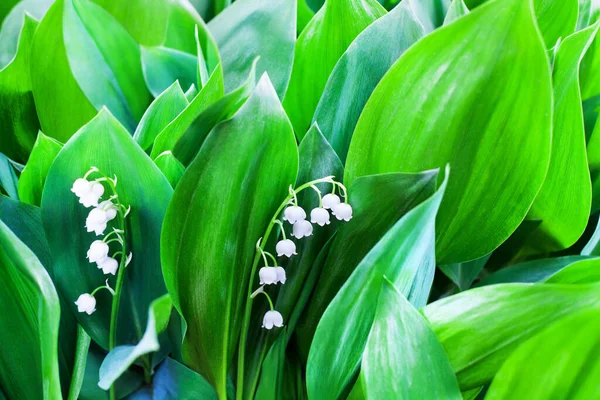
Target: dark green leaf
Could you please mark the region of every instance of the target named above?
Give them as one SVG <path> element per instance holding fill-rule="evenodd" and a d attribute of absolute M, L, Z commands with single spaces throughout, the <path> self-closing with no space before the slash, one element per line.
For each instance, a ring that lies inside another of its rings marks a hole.
<path fill-rule="evenodd" d="M 479 259 L 463 263 L 445 264 L 439 265 L 439 268 L 458 286 L 461 291 L 468 289 L 484 267 L 491 255 L 490 254 Z"/>
<path fill-rule="evenodd" d="M 12 198 L 18 199 L 18 178 L 11 162 L 3 153 L 0 153 L 0 195 L 6 194 Z"/>

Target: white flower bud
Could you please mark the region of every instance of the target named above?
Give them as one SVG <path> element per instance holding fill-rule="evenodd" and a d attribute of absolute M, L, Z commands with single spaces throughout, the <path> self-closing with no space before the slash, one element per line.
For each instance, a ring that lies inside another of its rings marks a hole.
<path fill-rule="evenodd" d="M 272 267 L 276 270 L 277 280 L 278 282 L 284 285 L 287 279 L 285 269 L 279 266 L 275 266 L 277 267 Z"/>
<path fill-rule="evenodd" d="M 276 248 L 277 256 L 281 256 L 284 255 L 288 257 L 290 257 L 293 255 L 297 254 L 296 251 L 296 246 L 294 242 L 289 239 L 279 241 L 276 245 Z"/>
<path fill-rule="evenodd" d="M 323 226 L 327 224 L 330 224 L 330 217 L 329 213 L 326 209 L 322 208 L 314 208 L 311 212 L 311 222 L 313 223 L 317 223 L 318 225 Z"/>
<path fill-rule="evenodd" d="M 313 232 L 313 228 L 312 224 L 308 221 L 307 220 L 303 220 L 301 221 L 297 221 L 293 226 L 293 231 L 292 236 L 293 236 L 299 239 L 305 237 L 311 236 Z"/>
<path fill-rule="evenodd" d="M 77 306 L 79 312 L 86 312 L 89 316 L 95 311 L 96 303 L 96 298 L 91 295 L 87 293 L 83 293 L 85 294 L 80 295 L 75 303 Z"/>
<path fill-rule="evenodd" d="M 353 212 L 352 208 L 349 204 L 345 203 L 341 203 L 333 208 L 332 211 L 333 215 L 339 220 L 349 221 L 352 217 L 352 212 Z"/>
<path fill-rule="evenodd" d="M 283 219 L 291 224 L 293 224 L 297 222 L 298 221 L 305 220 L 306 218 L 306 213 L 301 207 L 297 206 L 288 206 L 284 211 L 284 215 Z"/>
<path fill-rule="evenodd" d="M 104 187 L 101 183 L 94 181 L 88 183 L 88 185 L 78 195 L 80 203 L 84 205 L 84 207 L 97 206 L 100 198 L 104 192 Z"/>
<path fill-rule="evenodd" d="M 331 209 L 335 206 L 341 203 L 340 199 L 336 194 L 330 193 L 328 194 L 327 194 L 322 198 L 322 202 L 323 208 L 327 209 Z"/>
<path fill-rule="evenodd" d="M 274 326 L 277 327 L 282 327 L 283 325 L 283 318 L 281 314 L 277 311 L 271 310 L 266 313 L 263 319 L 263 323 L 262 327 L 267 329 L 269 330 L 273 328 Z"/>
<path fill-rule="evenodd" d="M 96 240 L 91 244 L 89 249 L 87 252 L 87 257 L 90 263 L 96 262 L 100 262 L 108 257 L 109 247 L 104 241 L 100 240 Z"/>
<path fill-rule="evenodd" d="M 262 267 L 259 271 L 259 280 L 260 285 L 264 285 L 275 284 L 278 282 L 278 276 L 277 271 L 275 267 L 265 266 L 267 267 Z"/>
<path fill-rule="evenodd" d="M 114 205 L 111 200 L 106 200 L 99 204 L 98 208 L 100 208 L 106 212 L 107 221 L 109 221 L 115 218 L 117 214 L 117 206 Z"/>
<path fill-rule="evenodd" d="M 107 218 L 106 212 L 99 208 L 95 208 L 91 210 L 86 220 L 86 228 L 88 233 L 94 231 L 98 235 L 102 235 L 106 228 L 108 219 Z"/>
<path fill-rule="evenodd" d="M 97 263 L 97 265 L 98 269 L 102 269 L 103 272 L 106 276 L 106 274 L 110 274 L 115 275 L 119 265 L 118 263 L 114 258 L 108 257 L 103 260 L 102 261 Z"/>

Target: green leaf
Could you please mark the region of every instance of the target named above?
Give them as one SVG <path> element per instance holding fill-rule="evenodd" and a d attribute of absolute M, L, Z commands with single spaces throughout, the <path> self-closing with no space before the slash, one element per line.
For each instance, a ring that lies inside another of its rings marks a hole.
<path fill-rule="evenodd" d="M 0 195 L 4 194 L 4 193 L 13 198 L 18 200 L 18 178 L 12 163 L 3 153 L 0 153 Z"/>
<path fill-rule="evenodd" d="M 179 83 L 175 82 L 156 98 L 148 108 L 144 114 L 133 136 L 143 150 L 149 150 L 155 139 L 162 130 L 169 124 L 187 107 L 189 103 Z"/>
<path fill-rule="evenodd" d="M 366 255 L 345 283 L 327 308 L 317 327 L 310 350 L 307 366 L 306 378 L 309 397 L 318 397 L 324 399 L 336 399 L 351 384 L 359 366 L 375 316 L 378 298 L 384 276 L 388 277 L 411 302 L 418 307 L 424 306 L 429 295 L 435 269 L 435 218 L 447 184 L 449 171 L 447 169 L 445 180 L 435 194 L 403 216 Z M 340 240 L 341 234 L 335 239 Z"/>
<path fill-rule="evenodd" d="M 167 326 L 170 318 L 172 307 L 172 302 L 169 295 L 165 294 L 151 303 L 148 312 L 148 318 L 145 332 L 138 344 L 134 345 L 126 345 L 118 346 L 111 350 L 103 361 L 99 371 L 100 378 L 98 385 L 101 389 L 108 390 L 114 383 L 137 359 L 146 354 L 158 351 L 160 347 L 158 336 Z"/>
<path fill-rule="evenodd" d="M 489 286 L 470 290 L 437 301 L 426 306 L 422 311 L 431 324 L 435 333 L 444 347 L 456 374 L 462 391 L 473 389 L 489 382 L 509 355 L 522 343 L 553 322 L 572 313 L 585 309 L 597 308 L 600 297 L 599 285 L 577 285 L 529 284 L 516 283 Z"/>
<path fill-rule="evenodd" d="M 154 161 L 157 166 L 161 171 L 167 179 L 174 189 L 180 180 L 185 172 L 185 168 L 173 155 L 170 151 L 166 151 L 157 157 Z"/>
<path fill-rule="evenodd" d="M 77 313 L 74 301 L 83 293 L 90 293 L 97 287 L 102 285 L 107 277 L 85 258 L 90 245 L 97 237 L 92 233 L 86 232 L 85 223 L 89 210 L 81 204 L 71 190 L 74 180 L 83 177 L 92 165 L 108 176 L 116 175 L 118 179 L 117 190 L 121 203 L 132 207 L 127 219 L 127 244 L 134 257 L 126 270 L 119 311 L 117 338 L 117 344 L 129 344 L 138 342 L 146 324 L 146 313 L 151 302 L 166 292 L 160 268 L 159 237 L 162 222 L 172 191 L 168 182 L 149 157 L 143 152 L 124 128 L 107 110 L 103 110 L 67 142 L 50 168 L 42 199 L 42 217 L 54 263 L 55 280 L 58 289 L 92 339 L 104 348 L 108 348 L 109 326 L 112 298 L 107 290 L 96 293 L 97 309 L 93 315 Z M 114 288 L 114 277 L 110 284 Z M 109 224 L 108 231 L 114 226 Z"/>
<path fill-rule="evenodd" d="M 61 149 L 63 145 L 59 142 L 39 132 L 28 161 L 24 169 L 21 174 L 18 185 L 19 198 L 23 202 L 37 206 L 40 206 L 42 193 L 48 172 L 52 163 Z"/>
<path fill-rule="evenodd" d="M 363 356 L 361 370 L 362 388 L 368 399 L 449 399 L 462 400 L 457 381 L 445 351 L 423 316 L 413 307 L 402 293 L 388 279 L 384 277 L 376 313 Z"/>
<path fill-rule="evenodd" d="M 440 263 L 469 261 L 488 254 L 508 238 L 524 218 L 543 182 L 547 170 L 550 152 L 552 103 L 551 83 L 547 58 L 528 2 L 520 0 L 494 0 L 478 8 L 455 22 L 423 38 L 397 61 L 375 89 L 359 119 L 350 147 L 346 164 L 345 183 L 349 186 L 357 177 L 388 172 L 414 172 L 438 167 L 450 163 L 453 173 L 437 219 L 436 253 Z"/>
<path fill-rule="evenodd" d="M 444 25 L 447 25 L 453 22 L 459 18 L 469 13 L 469 10 L 465 4 L 463 0 L 453 0 L 450 4 L 446 15 L 444 19 Z"/>
<path fill-rule="evenodd" d="M 216 400 L 217 398 L 215 391 L 207 381 L 200 375 L 174 360 L 168 357 L 158 368 L 153 378 L 152 386 L 153 390 L 153 398 L 158 399 L 189 399 Z"/>
<path fill-rule="evenodd" d="M 285 197 L 297 174 L 298 158 L 295 141 L 290 123 L 266 74 L 261 79 L 253 93 L 233 118 L 216 126 L 204 143 L 200 151 L 178 184 L 167 212 L 161 238 L 161 255 L 164 277 L 176 307 L 186 321 L 188 327 L 183 346 L 183 353 L 186 364 L 203 375 L 214 387 L 220 398 L 225 398 L 227 375 L 240 332 L 250 269 L 255 253 L 256 242 L 261 237 L 279 204 Z"/>
<path fill-rule="evenodd" d="M 295 47 L 294 61 L 289 86 L 283 103 L 293 125 L 296 135 L 301 139 L 309 127 L 318 103 L 328 79 L 338 60 L 359 33 L 375 20 L 385 14 L 385 10 L 374 0 L 329 0 L 317 13 L 302 32 Z"/>
<path fill-rule="evenodd" d="M 549 277 L 545 281 L 545 283 L 557 283 L 576 284 L 595 283 L 600 282 L 600 258 L 593 258 L 591 259 L 584 259 L 573 263 L 566 266 Z"/>
<path fill-rule="evenodd" d="M 153 96 L 157 97 L 171 86 L 178 80 L 181 87 L 187 88 L 196 83 L 197 61 L 196 56 L 177 50 L 161 47 L 142 47 L 142 63 L 145 80 L 148 87 Z"/>
<path fill-rule="evenodd" d="M 600 219 L 599 219 L 595 229 L 591 237 L 584 247 L 581 252 L 582 255 L 593 255 L 597 256 L 600 255 Z"/>
<path fill-rule="evenodd" d="M 585 230 L 589 218 L 592 196 L 586 152 L 586 145 L 579 84 L 579 63 L 595 36 L 600 25 L 596 24 L 566 38 L 562 41 L 554 59 L 553 68 L 554 108 L 551 162 L 544 183 L 529 212 L 528 217 L 542 220 L 541 224 L 530 238 L 531 246 L 548 251 L 565 249 L 573 245 Z"/>
<path fill-rule="evenodd" d="M 312 297 L 299 324 L 297 337 L 302 354 L 307 354 L 318 323 L 327 307 L 361 261 L 367 254 L 394 225 L 400 219 L 408 212 L 431 196 L 435 190 L 437 171 L 427 171 L 419 174 L 389 174 L 360 178 L 349 189 L 349 201 L 353 208 L 354 216 L 349 222 L 342 224 L 333 243 Z"/>
<path fill-rule="evenodd" d="M 415 14 L 410 0 L 403 2 L 389 13 L 376 21 L 364 30 L 352 43 L 338 61 L 328 80 L 313 117 L 322 129 L 326 137 L 342 160 L 345 160 L 352 135 L 361 112 L 376 85 L 394 62 L 413 44 L 425 34 L 425 30 Z"/>
<path fill-rule="evenodd" d="M 535 336 L 515 350 L 498 371 L 486 395 L 486 400 L 514 398 L 543 400 L 558 399 L 590 399 L 597 396 L 598 384 L 600 377 L 600 369 L 596 361 L 600 355 L 600 348 L 597 330 L 600 323 L 600 312 L 597 310 L 583 311 L 562 319 Z"/>
<path fill-rule="evenodd" d="M 3 127 L 0 137 L 0 151 L 15 161 L 23 163 L 27 160 L 32 149 L 40 126 L 36 112 L 32 90 L 32 84 L 29 71 L 30 65 L 30 52 L 33 36 L 39 23 L 26 14 L 19 38 L 18 49 L 14 58 L 10 63 L 0 71 L 0 122 Z"/>
<path fill-rule="evenodd" d="M 440 270 L 458 286 L 461 291 L 468 289 L 484 267 L 491 255 L 491 254 L 472 261 L 462 263 L 446 264 L 439 265 Z"/>
<path fill-rule="evenodd" d="M 0 294 L 0 304 L 3 311 L 0 316 L 0 322 L 3 327 L 0 334 L 0 340 L 3 344 L 3 349 L 0 353 L 0 385 L 4 394 L 11 399 L 61 399 L 57 348 L 58 342 L 60 308 L 58 296 L 49 275 L 33 253 L 4 223 L 0 222 L 0 278 L 4 286 Z"/>
<path fill-rule="evenodd" d="M 533 0 L 534 9 L 540 31 L 541 31 L 547 48 L 553 48 L 558 40 L 566 37 L 574 32 L 577 24 L 579 4 L 577 0 L 564 0 L 560 1 L 550 0 Z"/>
<path fill-rule="evenodd" d="M 280 98 L 283 98 L 287 88 L 292 68 L 296 38 L 296 0 L 272 0 L 267 2 L 260 0 L 238 0 L 218 15 L 208 24 L 209 31 L 213 34 L 219 49 L 225 73 L 225 91 L 230 91 L 244 83 L 256 57 L 260 57 L 256 67 L 259 77 L 264 71 L 268 73 Z"/>

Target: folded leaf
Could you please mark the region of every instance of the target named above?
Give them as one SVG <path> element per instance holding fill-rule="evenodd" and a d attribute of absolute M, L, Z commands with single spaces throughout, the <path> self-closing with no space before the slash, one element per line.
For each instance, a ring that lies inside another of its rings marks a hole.
<path fill-rule="evenodd" d="M 448 24 L 453 22 L 457 19 L 469 13 L 469 10 L 465 4 L 463 0 L 453 0 L 450 4 L 446 15 L 444 19 L 444 25 L 448 25 Z"/>
<path fill-rule="evenodd" d="M 566 266 L 549 277 L 543 282 L 548 283 L 582 284 L 600 282 L 600 258 L 594 258 L 590 259 L 586 259 L 578 261 Z"/>
<path fill-rule="evenodd" d="M 153 398 L 158 399 L 168 399 L 172 400 L 183 399 L 190 399 L 216 400 L 217 396 L 210 384 L 200 375 L 174 360 L 168 357 L 158 368 L 153 379 Z"/>
<path fill-rule="evenodd" d="M 176 159 L 170 151 L 167 151 L 158 156 L 154 161 L 157 166 L 163 174 L 167 179 L 173 188 L 174 188 L 182 177 L 185 171 L 185 167 Z"/>
<path fill-rule="evenodd" d="M 491 255 L 491 254 L 472 261 L 462 263 L 446 264 L 439 265 L 440 270 L 458 286 L 461 291 L 468 289 L 484 267 Z"/>
<path fill-rule="evenodd" d="M 9 196 L 14 199 L 18 200 L 18 178 L 12 163 L 4 154 L 0 153 L 0 195 L 5 194 Z"/>
<path fill-rule="evenodd" d="M 423 38 L 399 59 L 381 81 L 367 103 L 355 130 L 346 162 L 345 183 L 349 186 L 357 177 L 388 172 L 413 172 L 439 167 L 449 162 L 453 170 L 437 221 L 436 251 L 440 263 L 468 261 L 487 255 L 508 238 L 524 218 L 543 182 L 549 162 L 552 105 L 551 82 L 547 58 L 528 2 L 520 0 L 493 0 L 453 23 Z"/>
<path fill-rule="evenodd" d="M 198 61 L 196 56 L 177 50 L 161 47 L 143 47 L 141 52 L 144 77 L 149 90 L 153 96 L 157 97 L 171 86 L 178 80 L 181 87 L 187 88 L 196 83 L 196 79 L 197 65 Z"/>

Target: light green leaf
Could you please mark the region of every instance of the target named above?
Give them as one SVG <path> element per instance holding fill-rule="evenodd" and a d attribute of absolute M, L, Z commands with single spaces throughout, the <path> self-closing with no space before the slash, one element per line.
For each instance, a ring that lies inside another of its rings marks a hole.
<path fill-rule="evenodd" d="M 103 361 L 99 371 L 100 378 L 98 385 L 101 389 L 108 390 L 119 377 L 140 357 L 149 353 L 158 351 L 160 347 L 158 336 L 167 326 L 170 318 L 172 307 L 172 302 L 169 295 L 165 294 L 151 303 L 148 312 L 148 317 L 146 329 L 141 339 L 137 345 L 126 345 L 118 346 L 111 350 Z"/>
<path fill-rule="evenodd" d="M 29 71 L 30 65 L 30 50 L 34 34 L 38 25 L 37 21 L 26 15 L 23 24 L 23 28 L 19 36 L 18 49 L 14 58 L 10 63 L 0 71 L 0 123 L 3 127 L 0 137 L 0 151 L 10 158 L 21 163 L 25 163 L 32 149 L 40 126 L 36 112 L 32 91 L 32 84 Z"/>
<path fill-rule="evenodd" d="M 186 321 L 188 327 L 183 346 L 183 353 L 186 364 L 203 375 L 214 387 L 220 398 L 225 398 L 227 376 L 240 332 L 251 264 L 254 258 L 256 242 L 260 238 L 278 206 L 285 197 L 297 174 L 298 159 L 295 141 L 290 123 L 266 74 L 246 102 L 232 118 L 216 126 L 204 143 L 200 151 L 178 184 L 166 216 L 161 238 L 161 255 L 164 277 L 176 307 Z"/>
<path fill-rule="evenodd" d="M 60 308 L 58 296 L 49 275 L 35 255 L 4 223 L 0 222 L 0 279 L 3 285 L 0 295 L 0 306 L 3 311 L 0 315 L 0 322 L 3 328 L 0 334 L 0 342 L 2 346 L 0 353 L 0 385 L 4 394 L 10 399 L 61 399 L 57 348 L 58 342 Z"/>
<path fill-rule="evenodd" d="M 597 396 L 600 377 L 600 366 L 596 361 L 600 355 L 600 349 L 597 331 L 600 321 L 600 312 L 597 310 L 583 311 L 562 319 L 541 332 L 516 349 L 501 367 L 487 392 L 485 400 L 497 400 L 511 398 L 545 400 L 578 400 L 591 399 Z"/>
<path fill-rule="evenodd" d="M 554 109 L 551 159 L 546 179 L 529 212 L 528 217 L 542 220 L 541 224 L 530 238 L 531 246 L 548 251 L 565 249 L 574 244 L 586 228 L 590 212 L 592 196 L 586 152 L 586 145 L 579 84 L 579 64 L 595 36 L 600 25 L 596 24 L 566 38 L 562 41 L 554 59 L 553 68 Z"/>
<path fill-rule="evenodd" d="M 462 400 L 457 381 L 445 351 L 426 320 L 409 302 L 393 283 L 385 277 L 383 283 L 372 328 L 369 334 L 361 365 L 361 377 L 363 390 L 368 399 L 447 399 Z"/>
<path fill-rule="evenodd" d="M 491 254 L 472 261 L 460 263 L 446 264 L 439 265 L 440 270 L 458 286 L 461 291 L 468 289 L 484 267 L 491 255 Z"/>
<path fill-rule="evenodd" d="M 483 385 L 490 381 L 506 359 L 519 345 L 550 324 L 569 314 L 585 309 L 598 308 L 600 297 L 599 285 L 582 285 L 530 284 L 514 283 L 489 286 L 470 290 L 437 301 L 426 306 L 422 311 L 431 324 L 435 333 L 445 349 L 459 381 L 461 390 L 473 389 Z"/>
<path fill-rule="evenodd" d="M 244 83 L 256 57 L 260 57 L 256 66 L 259 77 L 264 71 L 268 73 L 280 98 L 283 98 L 287 88 L 292 68 L 296 38 L 296 0 L 273 0 L 269 1 L 255 0 L 237 0 L 229 7 L 215 17 L 208 25 L 209 30 L 213 34 L 219 49 L 225 74 L 225 91 L 230 91 Z"/>
<path fill-rule="evenodd" d="M 373 90 L 383 76 L 400 55 L 425 34 L 425 30 L 415 14 L 411 0 L 403 2 L 389 13 L 376 21 L 359 34 L 338 61 L 328 80 L 318 104 L 313 118 L 319 125 L 340 158 L 345 160 L 352 135 L 361 112 Z"/>
<path fill-rule="evenodd" d="M 573 263 L 566 266 L 549 277 L 545 281 L 545 283 L 557 283 L 576 284 L 595 283 L 600 282 L 600 258 L 594 258 L 590 259 L 584 259 Z"/>
<path fill-rule="evenodd" d="M 59 142 L 39 132 L 28 161 L 20 176 L 18 187 L 19 198 L 23 202 L 37 206 L 40 206 L 42 193 L 48 172 L 53 162 L 63 145 Z"/>
<path fill-rule="evenodd" d="M 362 354 L 375 317 L 378 298 L 384 276 L 388 277 L 411 302 L 418 307 L 425 306 L 429 294 L 435 269 L 435 218 L 447 184 L 449 171 L 447 169 L 444 181 L 434 195 L 407 213 L 384 235 L 359 264 L 327 308 L 317 327 L 310 350 L 307 366 L 306 378 L 309 397 L 324 399 L 337 399 L 352 382 L 359 368 Z M 341 234 L 335 239 L 340 240 Z"/>
<path fill-rule="evenodd" d="M 196 83 L 196 78 L 198 65 L 198 61 L 196 56 L 177 50 L 161 47 L 142 47 L 142 62 L 144 77 L 147 85 L 153 96 L 157 97 L 171 86 L 178 80 L 181 87 L 187 88 Z"/>
<path fill-rule="evenodd" d="M 15 170 L 10 160 L 2 153 L 0 153 L 0 195 L 6 194 L 12 198 L 18 200 L 18 178 L 16 174 Z"/>
<path fill-rule="evenodd" d="M 541 31 L 547 48 L 552 48 L 561 37 L 564 38 L 573 33 L 576 27 L 578 18 L 578 12 L 579 5 L 578 0 L 563 0 L 559 1 L 551 0 L 533 0 L 534 9 L 540 31 Z"/>
<path fill-rule="evenodd" d="M 175 82 L 156 98 L 148 108 L 144 114 L 133 136 L 143 150 L 149 150 L 155 139 L 162 130 L 176 118 L 189 104 L 187 99 L 181 88 L 179 82 Z"/>
<path fill-rule="evenodd" d="M 440 263 L 469 261 L 488 254 L 506 240 L 522 221 L 539 190 L 546 174 L 550 152 L 552 103 L 551 82 L 547 58 L 528 2 L 520 0 L 494 0 L 478 8 L 455 22 L 425 37 L 401 56 L 375 89 L 359 119 L 350 147 L 346 164 L 345 183 L 349 186 L 357 177 L 388 172 L 413 172 L 439 167 L 450 162 L 453 172 L 437 220 L 436 252 Z"/>
<path fill-rule="evenodd" d="M 329 0 L 317 13 L 302 32 L 295 47 L 293 68 L 288 89 L 283 103 L 293 125 L 296 135 L 301 139 L 309 127 L 318 103 L 328 79 L 338 60 L 359 33 L 375 20 L 385 14 L 385 10 L 374 0 Z"/>
<path fill-rule="evenodd" d="M 448 11 L 444 19 L 444 25 L 447 25 L 453 22 L 459 18 L 469 13 L 469 10 L 465 4 L 463 0 L 452 0 L 448 8 Z"/>
<path fill-rule="evenodd" d="M 180 180 L 185 172 L 185 168 L 173 155 L 170 151 L 166 151 L 157 157 L 154 161 L 157 166 L 161 171 L 167 179 L 174 189 Z"/>
<path fill-rule="evenodd" d="M 91 315 L 77 313 L 74 303 L 81 293 L 90 293 L 97 287 L 102 285 L 107 277 L 85 258 L 90 245 L 98 237 L 85 231 L 85 222 L 90 210 L 81 205 L 71 190 L 74 181 L 83 176 L 93 165 L 108 176 L 117 175 L 119 200 L 132 209 L 127 218 L 126 239 L 133 258 L 126 270 L 119 311 L 117 338 L 117 345 L 138 342 L 146 324 L 147 309 L 152 301 L 166 292 L 160 268 L 159 237 L 162 220 L 172 193 L 169 183 L 152 161 L 142 150 L 125 129 L 107 110 L 103 110 L 67 142 L 50 168 L 42 199 L 42 217 L 54 263 L 55 281 L 60 292 L 92 339 L 107 350 L 109 342 L 109 324 L 111 311 L 112 297 L 108 291 L 102 290 L 95 295 L 97 302 L 96 311 Z M 107 232 L 113 228 L 115 223 L 110 223 Z M 110 283 L 114 288 L 114 278 L 110 277 Z M 100 177 L 97 173 L 89 179 Z"/>

